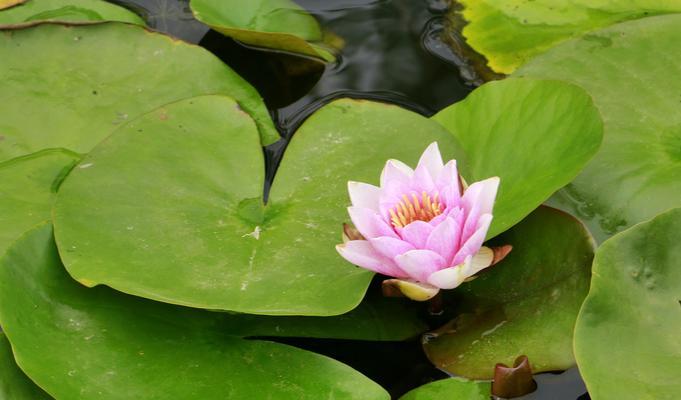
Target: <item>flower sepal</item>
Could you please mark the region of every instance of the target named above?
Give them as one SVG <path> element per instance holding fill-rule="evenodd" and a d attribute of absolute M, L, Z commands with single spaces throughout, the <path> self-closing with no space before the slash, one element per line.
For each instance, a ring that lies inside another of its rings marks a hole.
<path fill-rule="evenodd" d="M 387 279 L 382 282 L 382 287 L 383 295 L 387 297 L 406 297 L 415 301 L 426 301 L 431 299 L 439 293 L 440 289 L 430 285 L 409 280 L 397 279 Z"/>

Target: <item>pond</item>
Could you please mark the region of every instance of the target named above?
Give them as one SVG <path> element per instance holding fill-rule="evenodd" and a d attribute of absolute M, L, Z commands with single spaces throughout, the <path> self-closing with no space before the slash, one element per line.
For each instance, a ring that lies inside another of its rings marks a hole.
<path fill-rule="evenodd" d="M 193 398 L 370 399 L 433 400 L 442 398 L 551 400 L 670 399 L 679 394 L 681 275 L 677 234 L 681 226 L 681 88 L 675 78 L 681 71 L 681 2 L 582 2 L 471 0 L 23 0 L 0 0 L 0 212 L 0 396 L 31 398 Z"/>

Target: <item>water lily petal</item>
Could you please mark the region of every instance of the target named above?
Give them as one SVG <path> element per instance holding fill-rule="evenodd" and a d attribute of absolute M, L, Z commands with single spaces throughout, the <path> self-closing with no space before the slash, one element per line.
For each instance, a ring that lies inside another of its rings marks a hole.
<path fill-rule="evenodd" d="M 461 201 L 461 196 L 459 182 L 459 177 L 457 167 L 456 160 L 451 160 L 445 164 L 440 174 L 436 179 L 436 185 L 440 190 L 440 197 L 447 206 L 458 206 Z"/>
<path fill-rule="evenodd" d="M 470 254 L 471 256 L 478 252 L 485 239 L 487 231 L 492 221 L 492 214 L 483 214 L 479 219 L 477 229 L 465 242 L 460 248 L 454 257 L 452 264 L 457 265 L 464 261 Z"/>
<path fill-rule="evenodd" d="M 414 173 L 412 169 L 401 161 L 392 159 L 387 161 L 385 166 L 381 174 L 380 183 L 381 189 L 385 188 L 388 184 L 393 182 L 397 182 L 405 184 L 409 184 Z"/>
<path fill-rule="evenodd" d="M 467 256 L 463 263 L 458 265 L 440 270 L 435 272 L 428 277 L 427 282 L 432 285 L 441 289 L 452 289 L 457 287 L 481 270 L 491 265 L 494 257 L 494 253 L 489 247 L 482 247 L 477 254 Z"/>
<path fill-rule="evenodd" d="M 417 165 L 416 170 L 425 169 L 429 174 L 432 180 L 435 181 L 440 174 L 444 166 L 440 151 L 437 142 L 434 142 L 429 145 L 421 156 Z"/>
<path fill-rule="evenodd" d="M 367 208 L 375 211 L 379 211 L 379 199 L 381 191 L 379 187 L 367 183 L 348 181 L 348 191 L 353 206 Z"/>
<path fill-rule="evenodd" d="M 389 237 L 383 236 L 385 237 L 381 237 L 369 239 L 370 244 L 373 246 L 375 250 L 384 256 L 393 259 L 397 256 L 411 250 L 415 250 L 414 246 L 407 242 L 396 238 Z"/>
<path fill-rule="evenodd" d="M 370 238 L 384 236 L 397 237 L 397 236 L 391 226 L 387 224 L 381 216 L 371 209 L 359 207 L 348 207 L 348 212 L 353 223 L 359 232 L 366 238 Z"/>
<path fill-rule="evenodd" d="M 492 213 L 494 203 L 499 185 L 500 179 L 497 177 L 492 177 L 485 180 L 473 183 L 468 188 L 464 193 L 462 198 L 462 202 L 466 210 L 471 210 L 474 205 L 478 205 L 481 214 L 488 214 Z"/>
<path fill-rule="evenodd" d="M 398 231 L 402 239 L 412 244 L 415 248 L 420 249 L 424 249 L 426 245 L 427 240 L 431 233 L 434 228 L 434 226 L 426 222 L 420 221 L 414 221 Z"/>
<path fill-rule="evenodd" d="M 460 227 L 454 218 L 447 217 L 438 225 L 433 230 L 429 236 L 426 243 L 426 249 L 431 250 L 442 256 L 444 258 L 447 265 L 452 261 L 459 244 Z"/>
<path fill-rule="evenodd" d="M 439 291 L 439 289 L 430 285 L 407 280 L 395 279 L 391 279 L 383 281 L 383 286 L 391 286 L 398 289 L 404 296 L 416 301 L 425 301 L 434 297 Z"/>
<path fill-rule="evenodd" d="M 394 259 L 398 266 L 414 280 L 421 282 L 426 282 L 428 277 L 433 273 L 438 270 L 446 267 L 446 262 L 444 258 L 435 252 L 428 250 L 412 250 L 398 256 Z"/>
<path fill-rule="evenodd" d="M 392 260 L 378 253 L 367 240 L 355 240 L 336 246 L 338 253 L 348 261 L 358 266 L 384 275 L 401 278 L 406 278 L 407 276 Z"/>

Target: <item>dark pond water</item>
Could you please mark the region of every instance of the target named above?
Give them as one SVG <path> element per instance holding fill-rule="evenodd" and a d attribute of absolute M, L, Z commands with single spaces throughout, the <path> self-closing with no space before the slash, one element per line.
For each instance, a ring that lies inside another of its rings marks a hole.
<path fill-rule="evenodd" d="M 343 97 L 363 98 L 393 103 L 428 116 L 446 106 L 462 99 L 482 81 L 473 66 L 478 61 L 464 50 L 454 53 L 443 41 L 444 15 L 451 5 L 449 0 L 295 0 L 317 17 L 323 28 L 342 38 L 345 43 L 336 63 L 325 66 L 290 55 L 263 51 L 244 46 L 213 31 L 193 18 L 188 6 L 188 0 L 113 0 L 141 14 L 151 27 L 207 48 L 257 88 L 262 96 L 283 139 L 265 149 L 269 183 L 273 177 L 286 144 L 302 121 L 319 107 L 336 98 Z M 432 366 L 425 357 L 418 340 L 400 343 L 384 343 L 332 340 L 288 339 L 272 339 L 333 357 L 354 367 L 382 385 L 395 397 L 422 384 L 448 376 Z M 560 374 L 541 374 L 536 376 L 538 391 L 522 398 L 528 400 L 584 400 L 589 398 L 578 371 L 573 369 Z M 457 40 L 450 35 L 447 40 Z"/>

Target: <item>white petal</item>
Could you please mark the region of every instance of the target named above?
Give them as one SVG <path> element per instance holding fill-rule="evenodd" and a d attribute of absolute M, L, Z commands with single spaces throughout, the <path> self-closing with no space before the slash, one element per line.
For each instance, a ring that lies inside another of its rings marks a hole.
<path fill-rule="evenodd" d="M 409 183 L 414 172 L 410 167 L 398 160 L 391 159 L 387 161 L 385 166 L 382 172 L 380 181 L 381 187 L 385 187 L 389 181 L 395 180 L 405 184 Z"/>
<path fill-rule="evenodd" d="M 492 263 L 494 259 L 494 252 L 491 248 L 483 246 L 476 254 L 471 257 L 469 262 L 466 262 L 463 266 L 463 274 L 469 277 L 473 276 L 483 269 L 489 267 Z"/>
<path fill-rule="evenodd" d="M 456 266 L 440 270 L 431 274 L 427 281 L 432 285 L 444 289 L 452 289 L 457 287 L 481 270 L 490 266 L 493 260 L 494 256 L 493 250 L 487 247 L 481 247 L 479 252 L 472 256 L 468 256 L 464 262 Z"/>
<path fill-rule="evenodd" d="M 380 188 L 370 184 L 359 182 L 348 181 L 348 191 L 353 206 L 368 208 L 379 212 L 379 206 Z"/>
<path fill-rule="evenodd" d="M 463 194 L 462 201 L 467 210 L 470 211 L 474 205 L 478 205 L 481 214 L 487 214 L 492 213 L 493 208 L 500 181 L 499 177 L 493 177 L 482 181 L 476 182 L 469 186 Z"/>

